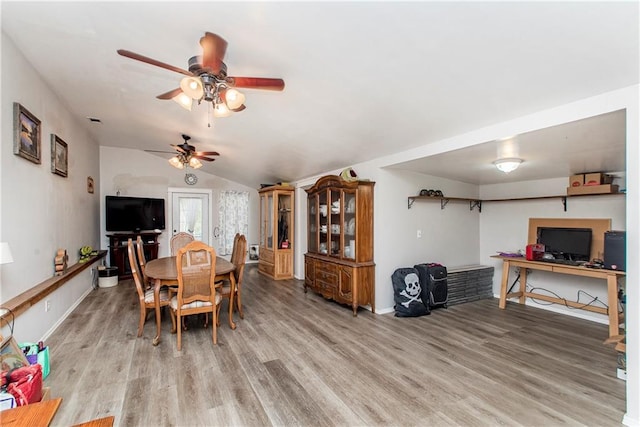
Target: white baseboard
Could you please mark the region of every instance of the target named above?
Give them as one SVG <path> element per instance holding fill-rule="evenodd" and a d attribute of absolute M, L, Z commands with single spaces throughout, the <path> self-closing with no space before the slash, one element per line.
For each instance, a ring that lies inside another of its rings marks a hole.
<path fill-rule="evenodd" d="M 566 315 L 582 319 L 591 321 L 602 324 L 608 324 L 608 318 L 603 316 L 603 318 L 587 315 L 584 311 L 579 309 L 565 310 L 561 308 L 562 306 L 557 304 L 549 303 L 549 305 L 545 305 L 537 304 L 528 298 L 525 300 L 525 305 L 550 311 L 557 313 Z M 512 299 L 508 299 L 507 301 L 515 302 L 516 297 Z M 500 296 L 494 294 L 494 298 L 500 299 Z"/>
<path fill-rule="evenodd" d="M 85 292 L 72 306 L 70 306 L 68 310 L 59 318 L 57 322 L 52 325 L 52 326 L 45 334 L 40 340 L 44 342 L 48 339 L 51 335 L 60 325 L 73 311 L 77 306 L 95 289 L 91 286 Z"/>

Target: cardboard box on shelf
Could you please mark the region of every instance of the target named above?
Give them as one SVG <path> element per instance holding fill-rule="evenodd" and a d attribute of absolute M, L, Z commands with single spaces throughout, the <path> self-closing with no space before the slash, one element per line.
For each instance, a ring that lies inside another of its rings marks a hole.
<path fill-rule="evenodd" d="M 579 187 L 583 185 L 584 185 L 584 181 L 585 175 L 583 174 L 578 174 L 569 177 L 569 187 Z"/>
<path fill-rule="evenodd" d="M 601 185 L 595 185 L 575 187 L 567 187 L 567 195 L 571 196 L 572 195 L 597 194 L 603 194 L 618 193 L 619 186 L 610 184 L 605 184 Z"/>
<path fill-rule="evenodd" d="M 589 186 L 608 184 L 611 184 L 613 180 L 612 176 L 607 174 L 598 172 L 599 173 L 590 173 L 584 175 L 584 184 L 582 185 Z"/>

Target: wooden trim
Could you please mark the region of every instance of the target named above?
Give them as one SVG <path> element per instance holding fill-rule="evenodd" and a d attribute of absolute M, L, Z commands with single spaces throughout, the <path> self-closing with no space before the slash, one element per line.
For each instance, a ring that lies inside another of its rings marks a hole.
<path fill-rule="evenodd" d="M 85 263 L 77 263 L 69 267 L 63 275 L 58 276 L 54 276 L 42 282 L 30 289 L 1 304 L 2 307 L 10 309 L 14 316 L 16 317 L 56 290 L 84 270 L 97 261 L 105 257 L 108 251 L 104 250 L 100 250 L 97 255 L 90 257 Z"/>

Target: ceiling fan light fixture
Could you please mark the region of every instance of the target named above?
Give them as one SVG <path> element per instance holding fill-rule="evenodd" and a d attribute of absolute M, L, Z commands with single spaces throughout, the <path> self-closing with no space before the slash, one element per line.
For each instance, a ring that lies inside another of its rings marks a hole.
<path fill-rule="evenodd" d="M 168 160 L 168 161 L 170 165 L 178 169 L 183 169 L 184 167 L 183 161 L 177 156 L 175 156 Z"/>
<path fill-rule="evenodd" d="M 194 169 L 198 169 L 198 168 L 202 167 L 202 163 L 197 158 L 193 157 L 191 157 L 188 163 L 189 166 Z"/>
<path fill-rule="evenodd" d="M 218 103 L 216 103 L 213 112 L 214 117 L 223 118 L 221 117 L 226 117 L 231 116 L 232 112 L 227 106 L 227 105 L 222 102 Z"/>
<path fill-rule="evenodd" d="M 182 79 L 180 83 L 180 87 L 185 94 L 191 98 L 197 100 L 202 98 L 204 91 L 202 82 L 200 78 L 191 76 L 187 76 Z"/>
<path fill-rule="evenodd" d="M 235 89 L 231 88 L 224 91 L 224 101 L 227 106 L 230 110 L 235 110 L 241 107 L 244 103 L 246 98 L 244 94 L 239 91 Z"/>
<path fill-rule="evenodd" d="M 517 158 L 502 158 L 504 159 L 499 159 L 493 162 L 496 168 L 502 172 L 509 173 L 517 169 L 524 160 Z"/>
<path fill-rule="evenodd" d="M 191 98 L 183 92 L 176 96 L 171 99 L 190 112 L 192 109 L 193 99 Z"/>

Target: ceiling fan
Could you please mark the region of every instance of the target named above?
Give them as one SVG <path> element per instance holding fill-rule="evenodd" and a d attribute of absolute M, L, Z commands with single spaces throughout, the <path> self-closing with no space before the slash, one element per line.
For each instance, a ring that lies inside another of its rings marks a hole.
<path fill-rule="evenodd" d="M 241 111 L 246 108 L 244 104 L 245 96 L 234 88 L 258 89 L 280 91 L 284 89 L 284 80 L 277 78 L 243 77 L 227 76 L 227 67 L 223 60 L 228 43 L 220 36 L 207 31 L 200 41 L 203 50 L 201 56 L 192 56 L 188 62 L 188 71 L 127 50 L 121 49 L 117 51 L 120 55 L 185 75 L 180 83 L 180 87 L 157 96 L 158 99 L 166 100 L 173 99 L 186 109 L 191 110 L 194 100 L 199 104 L 203 101 L 210 102 L 214 108 L 213 115 L 217 117 L 226 117 L 232 113 Z"/>
<path fill-rule="evenodd" d="M 214 151 L 196 151 L 196 148 L 188 142 L 192 137 L 182 133 L 183 143 L 178 145 L 171 144 L 169 145 L 175 149 L 175 152 L 154 150 L 144 150 L 147 152 L 166 153 L 175 154 L 175 156 L 169 159 L 169 163 L 176 168 L 181 169 L 188 167 L 195 169 L 202 167 L 200 160 L 211 162 L 216 160 L 208 156 L 219 156 L 219 153 Z"/>

